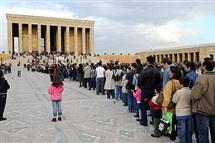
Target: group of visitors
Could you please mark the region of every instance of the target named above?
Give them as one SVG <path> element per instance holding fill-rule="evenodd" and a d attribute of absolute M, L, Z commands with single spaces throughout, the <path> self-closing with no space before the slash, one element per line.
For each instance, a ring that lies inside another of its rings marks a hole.
<path fill-rule="evenodd" d="M 96 95 L 106 95 L 107 99 L 111 99 L 116 103 L 122 101 L 123 105 L 128 107 L 128 112 L 133 113 L 136 120 L 143 126 L 148 126 L 149 123 L 154 125 L 154 130 L 151 136 L 154 137 L 168 136 L 171 142 L 175 142 L 177 135 L 181 143 L 193 143 L 193 135 L 195 135 L 195 140 L 199 143 L 209 143 L 209 140 L 213 143 L 215 142 L 215 83 L 214 60 L 206 57 L 202 63 L 196 63 L 189 61 L 185 61 L 182 63 L 175 63 L 173 64 L 169 58 L 164 58 L 161 64 L 155 63 L 154 57 L 149 56 L 146 63 L 142 64 L 138 58 L 134 64 L 122 64 L 118 62 L 112 62 L 104 64 L 101 61 L 97 63 L 83 63 L 79 64 L 73 63 L 66 63 L 66 64 L 59 60 L 56 64 L 52 64 L 47 66 L 52 83 L 48 90 L 52 101 L 53 111 L 53 117 L 52 121 L 56 122 L 57 118 L 60 122 L 62 120 L 61 97 L 64 89 L 63 86 L 63 80 L 68 79 L 77 82 L 79 82 L 80 88 L 85 88 L 89 90 L 95 90 Z M 148 120 L 151 115 L 150 121 Z M 209 133 L 211 138 L 209 139 Z"/>

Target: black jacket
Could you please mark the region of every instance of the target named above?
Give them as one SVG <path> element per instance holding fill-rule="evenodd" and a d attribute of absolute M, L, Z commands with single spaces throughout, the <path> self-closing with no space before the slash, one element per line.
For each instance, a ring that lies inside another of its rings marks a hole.
<path fill-rule="evenodd" d="M 152 66 L 147 66 L 149 67 L 146 67 L 140 75 L 138 79 L 138 83 L 139 81 L 141 85 L 141 89 L 143 90 L 143 94 L 144 94 L 144 90 L 148 90 L 146 91 L 151 92 L 153 93 L 155 89 L 159 88 L 160 84 L 161 77 L 160 73 L 158 69 Z M 146 95 L 151 97 L 144 97 L 147 98 L 152 98 L 153 95 Z"/>
<path fill-rule="evenodd" d="M 7 93 L 7 92 L 10 87 L 10 86 L 6 79 L 5 78 L 1 78 L 0 81 L 0 94 L 4 94 Z"/>

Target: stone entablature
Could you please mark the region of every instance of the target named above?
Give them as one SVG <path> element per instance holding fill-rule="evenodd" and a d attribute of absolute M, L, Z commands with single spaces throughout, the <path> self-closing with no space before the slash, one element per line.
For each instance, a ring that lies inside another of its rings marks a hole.
<path fill-rule="evenodd" d="M 13 22 L 27 24 L 39 24 L 43 25 L 58 26 L 58 25 L 62 26 L 77 27 L 94 28 L 94 21 L 86 20 L 69 19 L 59 18 L 48 17 L 36 16 L 21 15 L 7 14 L 7 18 L 8 22 Z"/>

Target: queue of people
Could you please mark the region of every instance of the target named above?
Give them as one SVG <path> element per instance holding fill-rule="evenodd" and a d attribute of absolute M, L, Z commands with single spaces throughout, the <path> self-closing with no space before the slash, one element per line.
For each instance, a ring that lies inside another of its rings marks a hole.
<path fill-rule="evenodd" d="M 49 73 L 52 84 L 49 88 L 49 93 L 52 101 L 53 111 L 53 117 L 52 121 L 61 120 L 62 113 L 61 106 L 61 98 L 63 91 L 63 81 L 67 79 L 75 82 L 79 82 L 80 88 L 85 88 L 88 90 L 95 90 L 96 95 L 106 95 L 107 99 L 115 101 L 113 103 L 121 102 L 128 108 L 128 112 L 133 113 L 135 120 L 139 122 L 141 126 L 148 126 L 149 123 L 154 125 L 154 130 L 151 136 L 157 138 L 163 136 L 168 136 L 171 143 L 174 142 L 178 136 L 180 143 L 193 143 L 193 135 L 198 143 L 204 143 L 215 142 L 215 82 L 214 61 L 210 58 L 205 58 L 203 63 L 196 63 L 189 61 L 185 61 L 182 63 L 177 63 L 173 64 L 169 58 L 164 58 L 161 64 L 155 63 L 154 57 L 149 56 L 146 63 L 142 64 L 138 58 L 134 64 L 121 64 L 118 62 L 112 62 L 104 64 L 101 61 L 97 63 L 76 63 L 68 62 L 66 63 L 59 60 L 57 63 L 51 64 L 46 64 L 46 73 Z M 28 62 L 29 65 L 33 63 L 35 67 L 40 67 L 34 62 Z M 29 66 L 29 70 L 34 66 Z M 211 139 L 209 139 L 209 131 L 210 135 Z M 36 69 L 34 70 L 42 72 Z"/>

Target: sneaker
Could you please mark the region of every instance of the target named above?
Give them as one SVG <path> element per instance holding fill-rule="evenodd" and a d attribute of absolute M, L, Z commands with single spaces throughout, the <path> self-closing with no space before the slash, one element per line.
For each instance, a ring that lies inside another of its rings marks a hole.
<path fill-rule="evenodd" d="M 62 121 L 62 118 L 60 117 L 58 117 L 58 121 Z"/>
<path fill-rule="evenodd" d="M 152 134 L 151 133 L 151 137 L 158 138 L 160 137 L 160 135 Z"/>
<path fill-rule="evenodd" d="M 52 120 L 52 122 L 56 122 L 56 118 L 52 118 L 51 122 Z"/>
<path fill-rule="evenodd" d="M 135 120 L 138 121 L 138 122 L 142 120 L 138 118 L 138 119 Z"/>
<path fill-rule="evenodd" d="M 139 115 L 134 115 L 135 118 L 139 118 Z"/>
<path fill-rule="evenodd" d="M 144 126 L 148 126 L 147 123 L 144 123 L 140 121 L 140 125 Z"/>

